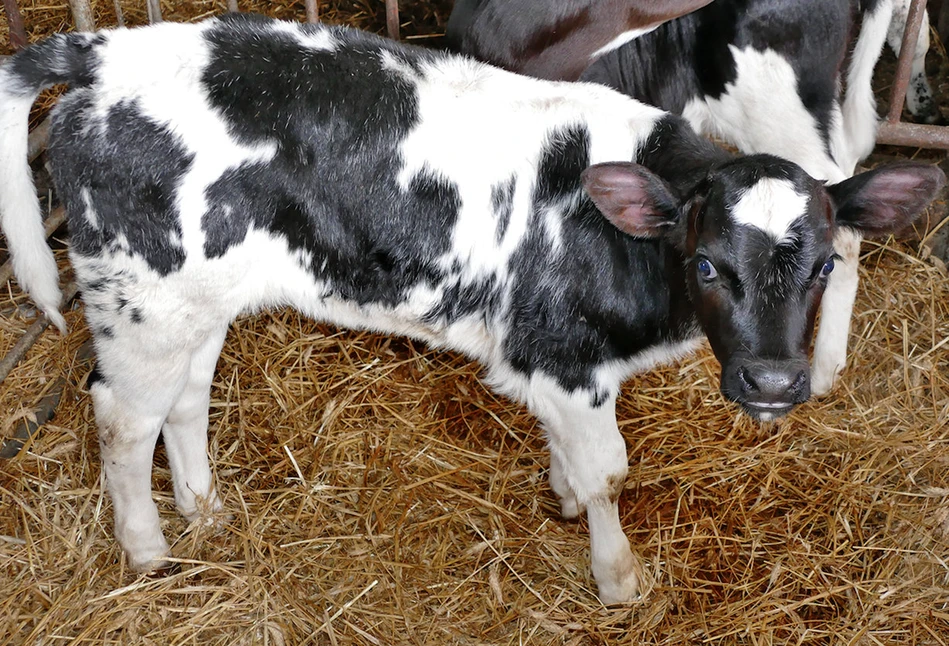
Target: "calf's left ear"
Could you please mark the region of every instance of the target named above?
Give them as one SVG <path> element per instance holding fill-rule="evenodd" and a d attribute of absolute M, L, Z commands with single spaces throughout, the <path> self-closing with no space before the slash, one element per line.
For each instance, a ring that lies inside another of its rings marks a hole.
<path fill-rule="evenodd" d="M 901 230 L 913 222 L 938 194 L 946 182 L 946 176 L 938 166 L 916 162 L 896 162 L 862 173 L 837 184 L 826 187 L 836 206 L 836 221 L 838 225 L 854 228 L 871 237 L 884 236 Z"/>
<path fill-rule="evenodd" d="M 679 203 L 664 181 L 641 165 L 628 162 L 612 162 L 593 165 L 586 169 L 581 176 L 584 188 L 601 213 L 617 228 L 631 236 L 650 238 L 657 237 L 675 224 Z"/>

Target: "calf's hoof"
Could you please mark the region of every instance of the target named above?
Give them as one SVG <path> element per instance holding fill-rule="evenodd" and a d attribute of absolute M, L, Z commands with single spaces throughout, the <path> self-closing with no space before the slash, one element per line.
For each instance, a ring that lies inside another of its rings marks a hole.
<path fill-rule="evenodd" d="M 186 509 L 179 506 L 178 511 L 187 520 L 194 525 L 220 530 L 233 519 L 233 515 L 223 513 L 223 504 L 214 490 L 206 497 L 196 496 L 193 507 Z"/>
<path fill-rule="evenodd" d="M 160 576 L 171 572 L 175 565 L 167 558 L 170 554 L 170 550 L 166 543 L 163 549 L 159 550 L 139 551 L 135 553 L 126 550 L 126 556 L 129 567 L 134 571 L 142 573 L 153 573 Z"/>
<path fill-rule="evenodd" d="M 635 556 L 629 553 L 628 558 L 624 557 L 621 562 L 615 564 L 609 572 L 599 574 L 594 570 L 594 574 L 598 587 L 598 597 L 604 605 L 621 604 L 639 600 L 640 596 L 639 591 L 638 563 Z"/>
<path fill-rule="evenodd" d="M 811 395 L 815 397 L 821 397 L 826 395 L 832 391 L 839 379 L 841 369 L 831 368 L 825 368 L 816 364 L 812 368 L 810 384 Z"/>

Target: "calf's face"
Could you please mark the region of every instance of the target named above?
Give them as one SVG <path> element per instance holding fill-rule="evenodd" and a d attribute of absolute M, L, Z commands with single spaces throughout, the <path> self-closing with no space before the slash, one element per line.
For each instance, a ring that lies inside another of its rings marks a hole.
<path fill-rule="evenodd" d="M 765 154 L 738 158 L 712 168 L 706 176 L 680 194 L 640 165 L 622 163 L 600 164 L 584 172 L 584 187 L 602 213 L 619 229 L 635 237 L 664 237 L 685 258 L 688 293 L 697 319 L 722 367 L 721 384 L 722 393 L 756 419 L 769 420 L 783 415 L 810 397 L 809 350 L 817 311 L 827 282 L 836 262 L 832 239 L 837 228 L 844 225 L 871 236 L 887 235 L 908 226 L 938 193 L 946 178 L 936 166 L 913 163 L 892 164 L 862 174 L 827 188 L 793 163 Z"/>

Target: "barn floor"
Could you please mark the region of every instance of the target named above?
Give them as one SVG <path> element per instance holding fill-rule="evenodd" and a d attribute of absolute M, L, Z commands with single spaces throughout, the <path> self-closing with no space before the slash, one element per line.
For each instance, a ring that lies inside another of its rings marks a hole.
<path fill-rule="evenodd" d="M 111 505 L 101 485 L 92 407 L 84 387 L 92 365 L 83 346 L 89 337 L 78 303 L 69 312 L 66 338 L 48 330 L 0 387 L 0 436 L 9 436 L 46 395 L 62 390 L 56 415 L 15 459 L 0 460 L 0 644 L 274 644 L 471 644 L 949 644 L 949 279 L 944 265 L 906 242 L 881 243 L 867 242 L 851 340 L 852 360 L 834 394 L 802 406 L 779 424 L 759 425 L 739 416 L 718 392 L 718 365 L 707 349 L 677 365 L 636 377 L 627 384 L 617 410 L 632 466 L 620 511 L 647 581 L 643 601 L 607 609 L 598 602 L 589 569 L 586 522 L 563 522 L 545 477 L 548 463 L 541 431 L 523 409 L 490 393 L 478 380 L 478 367 L 455 354 L 430 351 L 410 341 L 320 326 L 285 310 L 240 319 L 233 327 L 218 366 L 211 404 L 211 454 L 227 513 L 218 529 L 189 525 L 176 514 L 163 446 L 156 453 L 155 497 L 179 567 L 164 577 L 130 573 L 111 534 Z M 0 353 L 6 353 L 32 321 L 32 306 L 11 281 L 0 298 Z M 67 7 L 40 0 L 20 2 L 34 37 L 68 26 Z M 326 18 L 383 31 L 382 1 L 336 4 Z M 405 35 L 437 33 L 447 14 L 445 4 L 405 3 L 412 11 L 403 21 Z M 222 11 L 220 2 L 162 2 L 168 20 Z M 257 10 L 302 21 L 303 3 L 257 3 Z M 944 110 L 949 111 L 949 77 L 944 56 L 936 69 Z M 109 24 L 112 2 L 98 1 L 99 24 Z M 914 150 L 886 149 L 880 155 L 916 156 Z"/>

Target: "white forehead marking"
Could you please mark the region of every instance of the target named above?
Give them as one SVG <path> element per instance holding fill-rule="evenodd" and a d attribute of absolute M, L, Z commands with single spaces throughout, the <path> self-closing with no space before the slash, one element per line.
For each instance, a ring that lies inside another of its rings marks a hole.
<path fill-rule="evenodd" d="M 806 213 L 809 196 L 798 192 L 789 180 L 774 178 L 765 178 L 760 180 L 744 192 L 731 211 L 732 219 L 738 223 L 758 228 L 768 233 L 779 243 L 791 239 L 790 229 L 792 224 Z"/>

